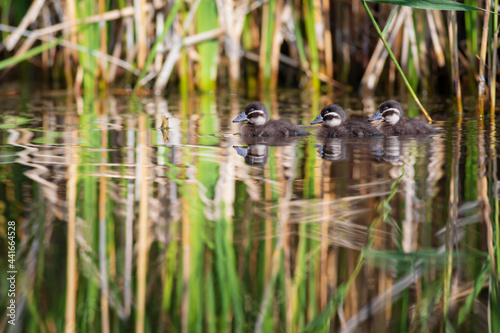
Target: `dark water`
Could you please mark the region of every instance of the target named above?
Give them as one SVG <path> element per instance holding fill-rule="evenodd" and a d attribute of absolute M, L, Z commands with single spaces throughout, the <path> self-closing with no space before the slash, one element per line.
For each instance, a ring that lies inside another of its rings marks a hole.
<path fill-rule="evenodd" d="M 258 331 L 269 332 L 328 331 L 357 332 L 448 331 L 471 332 L 500 330 L 499 270 L 500 246 L 498 195 L 498 122 L 477 118 L 472 110 L 459 117 L 450 103 L 432 100 L 425 103 L 442 133 L 428 136 L 317 140 L 315 136 L 285 140 L 247 141 L 238 136 L 239 125 L 231 123 L 248 100 L 234 96 L 218 97 L 206 95 L 181 98 L 144 97 L 139 99 L 113 96 L 105 98 L 35 97 L 28 101 L 4 95 L 1 110 L 0 194 L 2 266 L 0 303 L 4 310 L 15 299 L 15 326 L 8 324 L 12 317 L 1 316 L 0 329 L 21 332 L 102 331 L 195 332 Z M 314 128 L 306 126 L 330 100 L 294 90 L 264 99 L 275 117 L 285 118 L 314 134 Z M 343 99 L 334 101 L 345 106 L 351 116 L 369 116 L 381 100 Z M 9 256 L 9 226 L 15 226 L 15 255 Z M 161 131 L 163 116 L 169 117 L 169 129 Z M 408 113 L 418 115 L 418 110 L 410 107 Z M 14 274 L 15 284 L 6 279 Z M 15 297 L 8 295 L 14 285 Z"/>

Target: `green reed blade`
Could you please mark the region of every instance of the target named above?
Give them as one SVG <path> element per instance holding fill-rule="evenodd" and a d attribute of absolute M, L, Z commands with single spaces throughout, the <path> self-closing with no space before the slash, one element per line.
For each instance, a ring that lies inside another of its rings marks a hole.
<path fill-rule="evenodd" d="M 391 14 L 388 19 L 384 28 L 382 32 L 382 35 L 384 36 L 386 35 L 391 24 L 394 18 L 396 13 L 398 10 L 400 6 L 398 5 L 392 10 Z"/>
<path fill-rule="evenodd" d="M 33 48 L 26 52 L 17 56 L 5 59 L 0 61 L 0 70 L 7 68 L 30 58 L 43 52 L 44 51 L 49 49 L 60 44 L 64 36 L 59 37 L 59 38 L 52 41 L 48 43 L 42 44 L 38 46 Z"/>
<path fill-rule="evenodd" d="M 5 0 L 2 2 L 1 9 L 1 13 L 0 20 L 1 24 L 8 25 L 9 25 L 9 16 L 11 5 L 11 1 L 13 0 Z M 5 31 L 3 32 L 2 33 L 2 40 L 5 41 L 9 34 L 9 33 Z"/>
<path fill-rule="evenodd" d="M 472 310 L 475 301 L 479 294 L 483 289 L 483 287 L 487 280 L 490 275 L 491 268 L 490 261 L 489 257 L 484 264 L 478 276 L 474 278 L 475 281 L 473 290 L 467 297 L 464 305 L 460 309 L 458 315 L 458 321 L 459 325 L 464 322 L 464 321 Z"/>
<path fill-rule="evenodd" d="M 312 80 L 312 85 L 314 89 L 318 90 L 320 89 L 319 72 L 320 67 L 319 60 L 319 52 L 316 39 L 315 23 L 314 18 L 314 5 L 313 0 L 306 0 L 303 2 L 304 6 L 304 18 L 306 30 L 306 34 L 307 38 L 310 55 L 310 60 Z"/>
<path fill-rule="evenodd" d="M 200 90 L 206 92 L 212 91 L 216 89 L 217 70 L 219 54 L 219 41 L 215 39 L 198 43 L 197 50 L 200 57 L 199 62 L 199 68 L 197 80 Z M 197 33 L 208 31 L 216 28 L 219 26 L 217 6 L 215 0 L 204 0 L 199 3 L 199 8 L 196 15 L 196 27 Z"/>
<path fill-rule="evenodd" d="M 485 11 L 489 11 L 478 7 L 457 2 L 450 0 L 366 0 L 364 1 L 379 3 L 404 6 L 420 9 L 437 10 L 444 10 L 467 11 L 479 11 L 477 10 Z"/>

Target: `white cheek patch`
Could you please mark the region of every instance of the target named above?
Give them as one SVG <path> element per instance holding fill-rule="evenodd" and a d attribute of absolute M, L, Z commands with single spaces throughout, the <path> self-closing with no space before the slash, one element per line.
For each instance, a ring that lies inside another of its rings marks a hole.
<path fill-rule="evenodd" d="M 341 119 L 337 118 L 331 118 L 333 119 L 325 120 L 323 121 L 326 126 L 332 127 L 339 126 L 341 123 Z"/>
<path fill-rule="evenodd" d="M 247 116 L 248 122 L 254 125 L 258 126 L 262 125 L 267 122 L 266 121 L 265 113 L 261 110 L 256 110 L 248 113 Z M 253 114 L 257 114 L 257 116 L 251 117 L 249 116 Z"/>
<path fill-rule="evenodd" d="M 260 126 L 266 123 L 266 121 L 265 117 L 261 116 L 254 118 L 251 119 L 251 123 L 257 126 Z"/>
<path fill-rule="evenodd" d="M 382 114 L 382 115 L 384 122 L 386 122 L 392 125 L 396 124 L 399 120 L 400 118 L 400 114 L 399 110 L 392 108 L 385 110 Z M 388 112 L 386 111 L 394 111 L 389 114 L 385 115 L 383 114 Z"/>

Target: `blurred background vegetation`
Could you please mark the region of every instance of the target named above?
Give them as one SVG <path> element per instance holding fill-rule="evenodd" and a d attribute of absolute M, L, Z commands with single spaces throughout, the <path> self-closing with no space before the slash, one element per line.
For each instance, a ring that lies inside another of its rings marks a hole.
<path fill-rule="evenodd" d="M 38 87 L 93 92 L 104 89 L 148 88 L 159 94 L 171 89 L 211 91 L 218 85 L 237 91 L 242 88 L 251 93 L 285 87 L 312 87 L 317 90 L 347 92 L 355 90 L 370 94 L 378 89 L 390 94 L 406 89 L 394 62 L 388 61 L 388 54 L 371 19 L 372 15 L 408 79 L 408 83 L 421 94 L 448 94 L 455 91 L 460 98 L 461 90 L 495 98 L 497 46 L 497 15 L 490 15 L 496 11 L 498 1 L 465 0 L 463 4 L 447 0 L 386 1 L 288 0 L 191 0 L 129 0 L 23 1 L 3 0 L 1 7 L 0 79 L 5 83 L 20 78 L 22 82 L 37 82 Z M 467 4 L 492 11 L 477 11 Z M 393 4 L 413 5 L 417 9 Z M 431 9 L 456 9 L 461 11 L 437 10 Z"/>

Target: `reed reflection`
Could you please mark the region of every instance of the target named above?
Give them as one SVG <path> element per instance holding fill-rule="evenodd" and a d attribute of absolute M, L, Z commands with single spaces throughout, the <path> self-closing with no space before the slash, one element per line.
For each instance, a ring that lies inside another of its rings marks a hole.
<path fill-rule="evenodd" d="M 23 240 L 19 245 L 20 284 L 25 286 L 18 297 L 29 306 L 18 311 L 27 319 L 39 318 L 35 325 L 38 331 L 51 324 L 51 313 L 64 309 L 67 329 L 79 328 L 82 332 L 113 330 L 117 325 L 159 331 L 192 331 L 209 322 L 212 331 L 304 330 L 314 320 L 330 330 L 410 330 L 412 323 L 426 323 L 432 313 L 432 324 L 456 320 L 441 311 L 448 299 L 470 297 L 484 309 L 489 306 L 483 289 L 475 296 L 470 287 L 475 280 L 486 280 L 490 271 L 484 256 L 469 256 L 468 250 L 488 252 L 496 228 L 487 230 L 482 223 L 491 212 L 491 224 L 497 223 L 498 204 L 484 205 L 484 200 L 496 198 L 495 143 L 468 133 L 461 142 L 453 136 L 350 138 L 243 138 L 232 134 L 231 116 L 211 97 L 179 101 L 179 108 L 162 98 L 154 98 L 143 105 L 112 100 L 93 103 L 88 97 L 75 112 L 67 105 L 62 116 L 53 110 L 44 113 L 30 128 L 14 128 L 4 131 L 4 143 L 18 154 L 16 162 L 0 165 L 7 176 L 0 181 L 7 190 L 0 193 L 10 219 L 21 219 L 22 215 L 12 210 L 20 205 L 12 199 L 32 194 L 24 203 L 29 208 L 37 207 L 22 223 Z M 465 311 L 465 323 L 487 322 L 472 310 Z M 169 140 L 165 142 L 160 129 L 164 116 L 169 117 Z M 458 280 L 461 289 L 450 289 L 445 298 L 442 287 Z M 45 278 L 60 266 L 67 269 L 48 282 Z M 298 124 L 308 110 L 299 110 L 293 122 Z M 462 252 L 470 267 L 456 257 L 457 249 Z M 236 101 L 230 110 L 241 110 Z"/>

